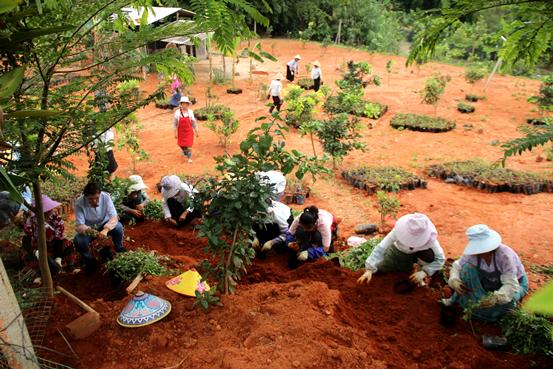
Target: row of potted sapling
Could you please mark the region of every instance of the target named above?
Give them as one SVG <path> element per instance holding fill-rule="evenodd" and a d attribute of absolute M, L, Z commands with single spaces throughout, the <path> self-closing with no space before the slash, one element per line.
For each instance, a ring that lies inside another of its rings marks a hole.
<path fill-rule="evenodd" d="M 395 192 L 402 190 L 413 190 L 417 188 L 427 188 L 427 182 L 419 177 L 409 173 L 405 172 L 406 175 L 395 175 L 396 178 L 391 180 L 385 176 L 382 177 L 367 175 L 367 168 L 360 168 L 362 169 L 351 170 L 342 172 L 342 177 L 350 184 L 354 187 L 367 191 L 368 195 L 373 194 L 380 190 Z M 378 168 L 381 169 L 391 169 L 389 168 Z M 400 170 L 398 167 L 396 170 Z"/>

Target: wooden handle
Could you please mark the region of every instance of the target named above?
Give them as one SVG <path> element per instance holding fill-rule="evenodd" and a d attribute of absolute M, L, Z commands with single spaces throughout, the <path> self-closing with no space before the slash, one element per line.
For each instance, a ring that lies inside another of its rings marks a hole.
<path fill-rule="evenodd" d="M 57 290 L 64 294 L 64 295 L 77 304 L 83 309 L 88 312 L 98 313 L 94 310 L 94 309 L 78 298 L 60 286 L 56 286 Z"/>
<path fill-rule="evenodd" d="M 131 283 L 126 289 L 127 293 L 130 294 L 131 294 L 134 289 L 136 288 L 143 278 L 143 274 L 141 273 L 139 273 L 134 279 Z"/>

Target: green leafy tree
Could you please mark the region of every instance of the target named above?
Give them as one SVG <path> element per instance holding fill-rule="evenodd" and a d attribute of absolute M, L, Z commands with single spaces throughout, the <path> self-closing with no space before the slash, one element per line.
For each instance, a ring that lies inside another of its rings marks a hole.
<path fill-rule="evenodd" d="M 291 125 L 297 128 L 301 127 L 304 124 L 311 122 L 313 119 L 314 108 L 321 102 L 324 93 L 323 91 L 313 92 L 306 92 L 300 87 L 295 85 L 291 85 L 285 98 L 286 103 L 286 122 Z"/>
<path fill-rule="evenodd" d="M 120 10 L 130 2 L 121 0 L 102 0 L 91 2 L 62 0 L 44 2 L 42 12 L 33 4 L 23 3 L 0 16 L 1 31 L 0 36 L 0 53 L 8 62 L 8 73 L 0 75 L 2 89 L 0 103 L 5 114 L 3 132 L 6 140 L 21 145 L 21 157 L 17 161 L 2 156 L 8 170 L 16 172 L 32 185 L 34 198 L 41 198 L 41 179 L 56 173 L 67 174 L 72 167 L 69 157 L 81 151 L 105 131 L 126 118 L 134 111 L 148 104 L 163 94 L 162 87 L 144 96 L 122 92 L 117 89 L 119 83 L 136 77 L 141 67 L 154 65 L 158 72 L 175 74 L 186 83 L 192 80 L 187 58 L 174 49 L 166 49 L 149 55 L 137 52 L 151 42 L 175 36 L 191 36 L 198 32 L 197 24 L 187 22 L 177 22 L 155 27 L 144 24 L 151 9 L 151 0 L 130 1 L 132 6 L 146 6 L 139 28 Z M 42 205 L 38 202 L 31 210 L 38 215 L 38 242 L 42 280 L 49 293 L 53 294 L 52 281 L 48 266 Z M 110 102 L 110 107 L 104 111 L 96 110 L 99 103 L 94 97 L 100 91 Z"/>
<path fill-rule="evenodd" d="M 428 78 L 423 89 L 419 92 L 423 103 L 425 104 L 434 105 L 435 111 L 436 116 L 439 102 L 445 90 L 446 85 L 448 81 L 447 77 L 438 74 Z"/>
<path fill-rule="evenodd" d="M 149 154 L 144 149 L 140 147 L 140 141 L 138 137 L 139 133 L 144 127 L 140 122 L 134 113 L 133 113 L 123 122 L 115 126 L 116 131 L 118 134 L 116 147 L 120 150 L 125 149 L 131 158 L 131 173 L 136 173 L 136 166 L 138 162 L 146 160 L 150 158 Z"/>
<path fill-rule="evenodd" d="M 239 122 L 234 116 L 234 112 L 230 111 L 222 112 L 222 116 L 221 120 L 216 120 L 214 116 L 211 113 L 208 117 L 208 121 L 205 126 L 216 134 L 219 140 L 219 144 L 225 148 L 226 151 L 230 142 L 230 137 L 238 131 L 239 126 Z"/>
<path fill-rule="evenodd" d="M 296 177 L 301 179 L 308 173 L 315 175 L 322 172 L 329 172 L 324 167 L 324 162 L 313 157 L 308 157 L 296 150 L 286 151 L 284 133 L 288 129 L 277 120 L 265 121 L 263 117 L 258 119 L 259 127 L 250 130 L 245 140 L 241 142 L 239 152 L 235 155 L 215 157 L 216 167 L 222 179 L 208 178 L 202 185 L 202 190 L 195 198 L 196 207 L 203 209 L 204 218 L 199 227 L 200 235 L 208 239 L 207 250 L 211 258 L 203 264 L 209 274 L 219 281 L 218 290 L 224 293 L 230 293 L 234 291 L 238 282 L 256 253 L 250 246 L 253 224 L 265 223 L 267 215 L 266 211 L 268 201 L 273 197 L 271 188 L 262 184 L 255 175 L 256 172 L 276 169 L 286 174 L 294 172 Z"/>
<path fill-rule="evenodd" d="M 481 68 L 477 68 L 471 67 L 473 68 L 468 68 L 465 72 L 464 76 L 466 81 L 471 85 L 471 91 L 475 83 L 483 79 L 486 75 L 486 71 Z"/>
<path fill-rule="evenodd" d="M 336 168 L 338 163 L 353 150 L 365 150 L 366 145 L 359 141 L 363 136 L 359 133 L 360 127 L 358 118 L 349 119 L 346 113 L 342 113 L 334 116 L 329 120 L 320 123 L 317 131 L 317 135 L 323 147 L 324 152 L 329 154 L 333 160 L 333 167 Z"/>

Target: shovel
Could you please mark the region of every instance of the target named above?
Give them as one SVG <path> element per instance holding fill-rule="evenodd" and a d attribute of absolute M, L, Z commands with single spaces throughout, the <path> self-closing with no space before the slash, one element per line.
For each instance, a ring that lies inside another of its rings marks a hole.
<path fill-rule="evenodd" d="M 66 327 L 71 337 L 75 339 L 82 339 L 88 337 L 98 329 L 101 325 L 100 314 L 84 302 L 60 286 L 57 286 L 57 290 L 59 291 L 86 311 L 86 313 L 78 318 L 67 324 Z"/>

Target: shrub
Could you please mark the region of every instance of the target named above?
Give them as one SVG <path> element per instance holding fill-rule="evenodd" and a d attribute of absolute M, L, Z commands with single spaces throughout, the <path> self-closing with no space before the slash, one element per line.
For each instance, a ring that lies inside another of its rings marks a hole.
<path fill-rule="evenodd" d="M 113 202 L 115 207 L 118 208 L 122 204 L 123 200 L 127 194 L 128 190 L 132 183 L 129 178 L 120 178 L 116 177 L 110 182 L 106 186 L 103 190 L 109 193 Z"/>
<path fill-rule="evenodd" d="M 483 69 L 479 68 L 474 68 L 474 67 L 466 70 L 464 76 L 467 82 L 472 85 L 474 84 L 485 77 L 486 73 L 487 72 Z"/>
<path fill-rule="evenodd" d="M 458 111 L 462 112 L 463 113 L 471 113 L 475 111 L 475 107 L 473 105 L 462 102 L 460 102 L 457 106 Z"/>
<path fill-rule="evenodd" d="M 145 219 L 155 221 L 164 219 L 164 214 L 162 205 L 162 201 L 157 199 L 153 199 L 144 207 L 143 212 Z"/>
<path fill-rule="evenodd" d="M 506 192 L 532 194 L 540 192 L 553 192 L 553 180 L 549 177 L 532 173 L 517 171 L 494 165 L 485 161 L 477 159 L 462 161 L 455 161 L 432 165 L 427 168 L 426 172 L 429 176 L 439 178 L 448 182 L 471 187 L 490 192 Z"/>
<path fill-rule="evenodd" d="M 117 254 L 115 258 L 105 264 L 106 272 L 112 271 L 125 282 L 130 282 L 140 273 L 156 276 L 160 276 L 173 274 L 171 270 L 164 266 L 163 263 L 169 261 L 169 258 L 164 256 L 157 256 L 152 252 L 140 249 Z"/>
<path fill-rule="evenodd" d="M 535 354 L 544 355 L 549 357 L 553 357 L 553 325 L 549 320 L 543 317 L 539 317 L 516 308 L 512 313 L 507 314 L 501 319 L 500 323 L 503 334 L 507 339 L 512 348 L 519 354 Z"/>
<path fill-rule="evenodd" d="M 370 255 L 373 249 L 381 242 L 381 238 L 373 238 L 368 240 L 362 244 L 356 247 L 351 247 L 345 250 L 336 252 L 328 255 L 327 259 L 330 260 L 336 258 L 339 260 L 340 266 L 354 271 L 364 268 L 365 262 Z"/>
<path fill-rule="evenodd" d="M 41 183 L 42 193 L 59 202 L 66 204 L 73 202 L 81 193 L 88 181 L 87 177 L 80 177 L 69 175 L 65 175 L 63 176 L 59 176 L 51 177 Z"/>
<path fill-rule="evenodd" d="M 286 108 L 286 123 L 298 128 L 303 124 L 313 120 L 313 111 L 323 96 L 322 92 L 316 92 L 304 93 L 304 91 L 301 87 L 295 86 L 291 86 L 287 94 L 285 99 L 287 103 Z"/>
<path fill-rule="evenodd" d="M 366 145 L 358 141 L 362 136 L 359 132 L 358 118 L 349 120 L 346 114 L 340 114 L 333 117 L 329 120 L 321 123 L 318 128 L 317 135 L 322 144 L 323 149 L 326 153 L 330 154 L 333 159 L 333 166 L 336 167 L 337 162 L 342 160 L 351 150 L 361 150 L 365 149 Z"/>
<path fill-rule="evenodd" d="M 209 115 L 213 115 L 217 119 L 221 119 L 224 113 L 230 111 L 230 108 L 224 105 L 220 104 L 215 104 L 203 107 L 194 111 L 195 118 L 201 121 L 209 120 Z"/>
<path fill-rule="evenodd" d="M 549 75 L 544 78 L 540 87 L 540 94 L 537 99 L 538 104 L 543 111 L 553 111 L 553 75 Z"/>
<path fill-rule="evenodd" d="M 231 110 L 226 112 L 224 112 L 221 120 L 215 120 L 214 116 L 210 115 L 206 124 L 207 129 L 208 128 L 216 134 L 219 140 L 219 144 L 226 149 L 230 141 L 230 137 L 235 133 L 236 133 L 239 127 L 239 121 L 234 118 L 234 114 Z"/>
<path fill-rule="evenodd" d="M 415 131 L 430 132 L 445 132 L 454 129 L 456 125 L 455 122 L 446 120 L 446 119 L 427 116 L 414 114 L 396 114 L 392 119 L 390 124 L 393 128 L 400 129 L 407 129 Z"/>
<path fill-rule="evenodd" d="M 399 200 L 395 197 L 389 195 L 383 191 L 377 191 L 376 195 L 377 199 L 377 209 L 381 216 L 381 226 L 383 230 L 385 227 L 385 221 L 387 216 L 391 216 L 394 218 L 396 218 L 398 211 L 399 213 L 400 204 Z"/>
<path fill-rule="evenodd" d="M 219 69 L 215 68 L 214 70 L 213 68 L 213 83 L 216 85 L 223 85 L 227 83 L 228 81 L 223 71 Z"/>
<path fill-rule="evenodd" d="M 302 89 L 309 90 L 314 88 L 314 83 L 312 79 L 310 78 L 303 78 L 298 80 L 298 84 Z"/>
<path fill-rule="evenodd" d="M 435 115 L 437 115 L 438 104 L 442 94 L 444 93 L 446 84 L 451 79 L 440 74 L 436 74 L 428 79 L 425 84 L 424 88 L 419 93 L 424 104 L 434 105 L 435 109 Z"/>
<path fill-rule="evenodd" d="M 404 189 L 412 190 L 416 188 L 426 188 L 427 183 L 417 176 L 404 170 L 403 168 L 383 166 L 384 167 L 362 167 L 358 169 L 350 170 L 342 172 L 342 177 L 352 185 L 357 188 L 361 188 L 372 194 L 380 190 L 391 192 L 397 192 Z"/>
<path fill-rule="evenodd" d="M 478 100 L 482 100 L 487 99 L 485 98 L 487 97 L 473 94 L 466 94 L 465 99 L 468 101 L 473 102 L 477 102 Z"/>

